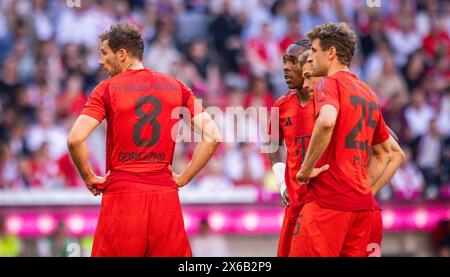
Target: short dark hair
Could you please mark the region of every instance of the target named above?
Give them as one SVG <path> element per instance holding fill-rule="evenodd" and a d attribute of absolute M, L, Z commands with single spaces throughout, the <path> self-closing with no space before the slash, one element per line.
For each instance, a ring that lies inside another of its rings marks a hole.
<path fill-rule="evenodd" d="M 122 48 L 129 52 L 132 56 L 141 60 L 143 59 L 144 42 L 138 29 L 135 25 L 127 23 L 118 23 L 111 26 L 109 30 L 101 34 L 99 38 L 103 41 L 107 40 L 110 47 L 115 53 Z"/>
<path fill-rule="evenodd" d="M 302 47 L 306 49 L 310 49 L 311 47 L 311 42 L 307 39 L 300 39 L 302 40 L 298 40 L 292 43 L 294 45 L 296 45 Z"/>
<path fill-rule="evenodd" d="M 312 51 L 309 49 L 305 51 L 300 55 L 299 61 L 301 66 L 303 67 L 306 63 L 308 58 Z"/>
<path fill-rule="evenodd" d="M 333 45 L 336 49 L 336 53 L 339 61 L 343 64 L 349 66 L 354 55 L 356 46 L 356 35 L 352 29 L 345 23 L 341 22 L 342 23 L 327 23 L 320 25 L 315 26 L 314 28 L 307 33 L 307 36 L 311 42 L 315 39 L 320 39 L 320 47 L 323 51 L 330 49 Z"/>

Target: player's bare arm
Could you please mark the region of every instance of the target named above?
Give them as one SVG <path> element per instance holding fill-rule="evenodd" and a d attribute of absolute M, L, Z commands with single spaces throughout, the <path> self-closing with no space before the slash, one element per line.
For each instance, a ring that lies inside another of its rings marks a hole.
<path fill-rule="evenodd" d="M 104 177 L 96 176 L 91 167 L 88 160 L 88 149 L 86 141 L 95 128 L 101 123 L 90 116 L 84 115 L 80 115 L 77 119 L 69 133 L 67 143 L 71 158 L 84 182 L 91 193 L 95 196 L 101 194 L 100 190 L 96 189 L 96 185 L 104 183 L 109 175 L 109 171 Z"/>
<path fill-rule="evenodd" d="M 300 184 L 304 184 L 311 178 L 313 178 L 329 168 L 329 165 L 325 165 L 319 168 L 314 168 L 317 162 L 329 144 L 331 139 L 338 112 L 337 112 L 336 108 L 331 105 L 325 105 L 321 108 L 315 123 L 311 139 L 310 144 L 306 153 L 305 159 L 302 165 L 301 169 L 297 174 L 297 180 Z"/>
<path fill-rule="evenodd" d="M 380 191 L 387 183 L 393 176 L 404 160 L 405 156 L 401 148 L 395 139 L 391 135 L 387 141 L 383 143 L 376 145 L 372 146 L 373 156 L 369 157 L 368 168 L 368 178 L 371 183 L 372 187 L 372 192 L 374 195 Z M 383 160 L 387 159 L 389 160 L 384 167 L 384 169 L 380 169 L 384 166 L 380 164 L 379 159 Z M 386 156 L 381 158 L 380 156 Z"/>
<path fill-rule="evenodd" d="M 219 144 L 220 139 L 220 135 L 219 130 L 217 126 L 206 111 L 193 117 L 191 121 L 191 125 L 195 131 L 201 135 L 201 142 L 198 143 L 194 151 L 192 159 L 182 173 L 178 175 L 173 172 L 173 176 L 176 183 L 179 188 L 189 183 L 208 162 L 214 153 Z"/>
<path fill-rule="evenodd" d="M 367 177 L 369 182 L 372 186 L 376 183 L 386 169 L 387 166 L 390 162 L 392 158 L 391 153 L 390 140 L 394 138 L 390 136 L 385 142 L 371 146 L 372 153 L 368 161 L 367 173 Z"/>
<path fill-rule="evenodd" d="M 269 160 L 271 161 L 272 167 L 277 183 L 278 188 L 280 192 L 282 199 L 282 203 L 283 207 L 288 207 L 290 204 L 290 200 L 287 192 L 286 185 L 284 177 L 285 177 L 286 164 L 284 161 L 287 159 L 283 158 L 283 153 L 286 154 L 286 148 L 284 145 L 283 141 L 279 142 L 270 142 L 273 143 L 278 143 L 279 145 L 276 151 L 272 153 L 268 153 Z"/>

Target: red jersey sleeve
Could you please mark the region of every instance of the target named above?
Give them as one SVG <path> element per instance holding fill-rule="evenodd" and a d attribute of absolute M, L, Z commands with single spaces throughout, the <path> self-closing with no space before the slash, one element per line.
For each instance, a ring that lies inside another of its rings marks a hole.
<path fill-rule="evenodd" d="M 373 145 L 379 144 L 384 142 L 389 138 L 390 134 L 387 126 L 385 122 L 382 114 L 380 110 L 380 115 L 377 127 L 375 130 L 372 142 L 372 146 Z"/>
<path fill-rule="evenodd" d="M 325 105 L 331 105 L 336 108 L 339 113 L 339 97 L 337 81 L 329 78 L 325 78 L 318 83 L 315 89 L 314 101 L 315 109 L 315 118 L 319 113 L 320 109 Z"/>
<path fill-rule="evenodd" d="M 191 89 L 190 89 L 182 82 L 178 80 L 177 81 L 180 86 L 182 94 L 182 106 L 187 108 L 189 111 L 191 118 L 192 118 L 201 113 L 204 112 L 204 109 L 200 102 L 195 96 Z"/>
<path fill-rule="evenodd" d="M 104 101 L 104 94 L 107 93 L 107 83 L 103 81 L 95 87 L 93 91 L 89 97 L 81 113 L 82 115 L 86 115 L 94 118 L 100 122 L 106 117 L 106 107 Z"/>

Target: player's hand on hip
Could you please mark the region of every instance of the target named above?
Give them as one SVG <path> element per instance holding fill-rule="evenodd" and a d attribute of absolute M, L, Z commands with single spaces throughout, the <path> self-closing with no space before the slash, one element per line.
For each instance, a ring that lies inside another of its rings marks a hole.
<path fill-rule="evenodd" d="M 99 176 L 93 175 L 92 177 L 85 181 L 86 186 L 91 193 L 95 196 L 99 195 L 101 194 L 101 190 L 97 189 L 96 186 L 102 184 L 106 181 L 110 174 L 110 171 L 108 171 L 106 175 L 102 177 L 103 176 Z"/>
<path fill-rule="evenodd" d="M 329 166 L 328 164 L 325 165 L 319 168 L 312 168 L 314 169 L 310 172 L 304 172 L 301 170 L 297 173 L 296 177 L 297 181 L 300 185 L 306 184 L 309 180 L 309 179 L 317 177 L 318 175 L 327 170 L 328 170 Z"/>
<path fill-rule="evenodd" d="M 287 189 L 285 189 L 283 193 L 282 200 L 282 204 L 284 208 L 287 208 L 290 204 L 290 200 L 289 196 L 287 192 Z"/>
<path fill-rule="evenodd" d="M 182 187 L 186 185 L 187 183 L 182 180 L 181 175 L 175 173 L 173 170 L 171 165 L 169 165 L 169 170 L 171 171 L 172 175 L 173 178 L 177 186 L 178 187 Z"/>

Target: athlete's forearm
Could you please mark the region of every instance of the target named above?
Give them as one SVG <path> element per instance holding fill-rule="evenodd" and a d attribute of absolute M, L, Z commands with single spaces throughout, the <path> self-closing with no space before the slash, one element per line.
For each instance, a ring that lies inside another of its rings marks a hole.
<path fill-rule="evenodd" d="M 371 155 L 368 162 L 367 171 L 367 176 L 368 180 L 372 187 L 373 188 L 375 187 L 374 186 L 378 181 L 386 170 L 390 161 L 388 157 L 380 154 L 381 155 Z"/>
<path fill-rule="evenodd" d="M 285 148 L 283 144 L 279 144 L 277 149 L 276 151 L 272 153 L 273 152 L 268 153 L 268 156 L 271 162 L 273 172 L 277 181 L 277 186 L 279 190 L 282 197 L 286 189 L 285 175 L 286 167 L 286 159 L 283 160 L 283 152 L 285 152 Z"/>
<path fill-rule="evenodd" d="M 68 143 L 68 147 L 71 158 L 77 169 L 82 179 L 85 181 L 91 178 L 95 175 L 92 169 L 89 164 L 88 159 L 88 150 L 87 143 L 84 141 L 80 142 L 72 141 L 69 138 Z"/>
<path fill-rule="evenodd" d="M 279 162 L 286 162 L 283 159 L 283 155 L 284 147 L 283 145 L 279 145 L 277 151 L 276 151 L 272 153 L 268 153 L 269 160 L 270 160 L 272 165 L 273 165 Z"/>
<path fill-rule="evenodd" d="M 319 159 L 329 144 L 332 136 L 334 125 L 324 124 L 318 118 L 314 127 L 313 132 L 309 146 L 305 156 L 305 158 L 301 168 L 301 172 L 308 174 L 312 171 L 316 164 Z"/>
<path fill-rule="evenodd" d="M 385 170 L 383 170 L 379 177 L 375 182 L 371 183 L 372 185 L 372 192 L 374 195 L 380 191 L 388 182 L 390 180 L 391 180 L 395 173 L 401 165 L 403 162 L 405 157 L 403 152 L 400 147 L 396 142 L 395 145 L 392 149 L 391 158 L 387 165 L 386 164 Z"/>
<path fill-rule="evenodd" d="M 98 126 L 100 122 L 93 118 L 89 116 L 85 115 L 80 115 L 75 122 L 73 126 L 68 135 L 67 144 L 71 158 L 75 165 L 80 175 L 85 182 L 89 179 L 95 175 L 89 164 L 88 159 L 88 149 L 86 141 L 93 130 Z"/>

